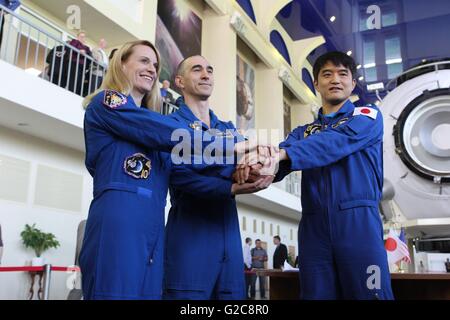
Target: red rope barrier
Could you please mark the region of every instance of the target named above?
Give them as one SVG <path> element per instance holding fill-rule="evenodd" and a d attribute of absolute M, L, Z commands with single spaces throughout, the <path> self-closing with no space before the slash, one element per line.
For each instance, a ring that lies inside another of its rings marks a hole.
<path fill-rule="evenodd" d="M 0 272 L 15 272 L 19 271 L 32 272 L 44 271 L 44 266 L 16 266 L 12 267 L 0 267 Z M 51 268 L 52 271 L 60 271 L 67 272 L 65 271 L 79 272 L 80 268 L 76 266 L 71 267 L 53 266 Z"/>

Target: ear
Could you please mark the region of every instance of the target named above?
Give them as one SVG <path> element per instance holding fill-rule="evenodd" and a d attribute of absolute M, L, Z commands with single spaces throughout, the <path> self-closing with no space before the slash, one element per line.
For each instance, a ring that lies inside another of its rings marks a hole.
<path fill-rule="evenodd" d="M 182 77 L 178 75 L 175 78 L 175 84 L 178 88 L 182 89 L 184 88 L 183 77 Z"/>
<path fill-rule="evenodd" d="M 317 92 L 319 88 L 318 87 L 318 81 L 316 80 L 314 80 L 313 83 L 316 90 Z"/>
<path fill-rule="evenodd" d="M 355 89 L 356 85 L 357 81 L 356 83 L 356 79 L 353 79 L 352 82 L 352 91 Z"/>

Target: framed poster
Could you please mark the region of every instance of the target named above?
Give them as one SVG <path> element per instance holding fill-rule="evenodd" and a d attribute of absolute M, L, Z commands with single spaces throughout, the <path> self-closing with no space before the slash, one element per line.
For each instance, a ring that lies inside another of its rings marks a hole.
<path fill-rule="evenodd" d="M 237 58 L 237 104 L 236 102 L 237 110 L 237 114 L 236 125 L 237 129 L 243 132 L 255 128 L 255 70 L 238 55 Z"/>
<path fill-rule="evenodd" d="M 158 13 L 156 31 L 156 46 L 160 53 L 162 66 L 161 70 L 160 81 L 167 80 L 173 83 L 174 78 L 177 66 L 184 59 L 190 56 L 201 54 L 201 41 L 202 21 L 190 8 L 187 1 L 183 0 L 164 0 L 158 2 Z"/>

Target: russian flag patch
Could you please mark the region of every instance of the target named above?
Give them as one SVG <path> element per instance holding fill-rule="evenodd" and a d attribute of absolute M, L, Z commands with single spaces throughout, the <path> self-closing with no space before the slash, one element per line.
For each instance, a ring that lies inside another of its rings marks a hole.
<path fill-rule="evenodd" d="M 368 107 L 358 107 L 354 109 L 353 116 L 359 115 L 363 115 L 369 117 L 373 119 L 376 119 L 378 112 L 378 111 L 372 108 Z"/>

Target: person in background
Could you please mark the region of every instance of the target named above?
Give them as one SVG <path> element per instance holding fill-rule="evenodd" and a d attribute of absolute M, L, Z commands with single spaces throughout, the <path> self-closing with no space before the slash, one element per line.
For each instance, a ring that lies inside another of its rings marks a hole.
<path fill-rule="evenodd" d="M 72 50 L 72 54 L 71 54 L 69 59 L 71 59 L 70 63 L 69 86 L 69 90 L 79 95 L 83 95 L 84 96 L 88 95 L 88 90 L 84 90 L 86 85 L 89 81 L 89 71 L 91 60 L 87 58 L 87 56 L 92 57 L 92 53 L 90 47 L 86 43 L 86 34 L 84 31 L 80 30 L 77 35 L 77 38 L 70 41 L 69 44 L 79 50 L 79 52 Z"/>
<path fill-rule="evenodd" d="M 12 11 L 14 11 L 20 6 L 21 2 L 18 0 L 0 0 L 0 5 L 1 5 Z M 0 9 L 0 49 L 1 47 L 3 35 L 3 30 L 5 22 L 5 17 L 6 13 L 5 11 Z"/>
<path fill-rule="evenodd" d="M 93 58 L 99 63 L 95 63 L 92 67 L 91 77 L 90 82 L 90 93 L 94 92 L 94 91 L 100 87 L 109 64 L 109 60 L 108 56 L 105 51 L 107 44 L 106 40 L 102 37 L 99 41 L 98 46 L 92 50 Z"/>
<path fill-rule="evenodd" d="M 161 92 L 161 96 L 163 101 L 172 104 L 174 104 L 174 98 L 172 94 L 169 90 L 171 84 L 170 83 L 168 80 L 164 80 L 162 83 L 162 87 L 160 91 Z"/>
<path fill-rule="evenodd" d="M 251 251 L 252 239 L 248 236 L 245 240 L 245 244 L 243 248 L 244 262 L 244 271 L 248 272 L 252 270 L 252 260 Z M 249 290 L 251 286 L 252 277 L 252 273 L 245 273 L 246 291 L 246 295 L 247 299 L 250 299 Z"/>
<path fill-rule="evenodd" d="M 273 241 L 276 247 L 273 257 L 273 268 L 276 269 L 282 269 L 283 266 L 288 257 L 288 253 L 286 245 L 282 244 L 281 241 L 280 237 L 277 235 L 273 237 Z"/>
<path fill-rule="evenodd" d="M 252 262 L 252 266 L 256 271 L 260 270 L 265 269 L 265 263 L 268 259 L 268 256 L 266 250 L 262 248 L 260 238 L 255 241 L 255 248 L 251 249 Z M 256 284 L 257 276 L 259 279 L 259 283 L 260 295 L 261 299 L 265 299 L 265 285 L 266 277 L 261 275 L 254 274 L 252 275 L 251 292 L 251 299 L 255 299 L 256 293 Z"/>

